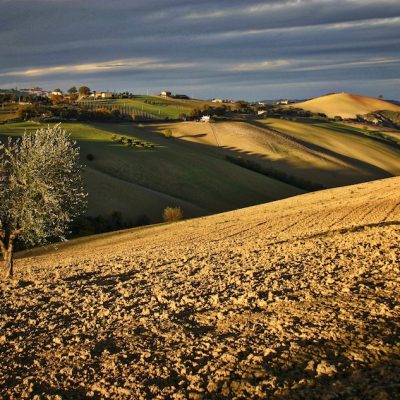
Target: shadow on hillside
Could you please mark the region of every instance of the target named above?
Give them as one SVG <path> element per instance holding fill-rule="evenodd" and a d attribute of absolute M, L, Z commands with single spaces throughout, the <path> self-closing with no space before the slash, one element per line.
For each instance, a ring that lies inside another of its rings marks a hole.
<path fill-rule="evenodd" d="M 261 129 L 266 131 L 270 131 L 275 134 L 280 135 L 284 138 L 292 141 L 314 152 L 320 153 L 322 156 L 325 155 L 332 157 L 340 161 L 344 162 L 353 167 L 359 169 L 363 170 L 374 175 L 378 178 L 383 178 L 392 177 L 392 174 L 374 165 L 355 158 L 344 155 L 328 149 L 324 147 L 306 141 L 298 138 L 287 133 L 283 133 L 270 127 L 266 127 L 265 124 L 256 121 L 252 121 L 251 124 Z"/>
<path fill-rule="evenodd" d="M 225 155 L 242 156 L 250 157 L 256 161 L 273 168 L 306 179 L 316 176 L 312 180 L 326 187 L 334 187 L 364 182 L 371 180 L 384 178 L 394 176 L 388 172 L 371 164 L 329 150 L 321 146 L 317 146 L 304 141 L 293 138 L 295 141 L 314 152 L 319 152 L 348 164 L 351 168 L 342 167 L 338 165 L 337 169 L 328 170 L 323 168 L 316 168 L 314 165 L 309 168 L 300 167 L 295 164 L 295 160 L 285 159 L 269 159 L 265 155 L 253 152 L 249 152 L 233 147 L 225 146 L 217 147 L 201 143 L 197 143 L 189 141 L 181 140 L 185 135 L 179 138 L 164 138 L 157 127 L 157 124 L 151 124 L 143 125 L 140 129 L 136 130 L 136 125 L 127 123 L 118 125 L 121 132 L 128 130 L 124 134 L 130 134 L 143 139 L 149 139 L 149 134 L 151 141 L 167 147 L 175 147 L 179 146 L 182 150 L 186 147 L 196 151 L 206 152 L 218 157 L 224 157 Z M 271 129 L 256 121 L 252 121 L 248 123 L 264 130 Z M 95 126 L 104 130 L 114 131 L 111 126 L 95 124 Z M 291 135 L 276 132 L 286 138 L 288 137 L 292 140 Z M 204 133 L 202 135 L 208 135 Z"/>
<path fill-rule="evenodd" d="M 344 156 L 334 152 L 330 152 L 322 147 L 313 147 L 312 150 L 319 151 L 323 154 L 328 154 L 332 157 L 346 162 L 358 170 L 339 165 L 335 168 L 329 169 L 303 164 L 300 168 L 289 154 L 286 158 L 272 159 L 262 154 L 233 147 L 225 146 L 217 147 L 205 144 L 181 140 L 188 135 L 183 135 L 179 138 L 165 138 L 160 132 L 160 124 L 144 124 L 140 127 L 134 123 L 111 124 L 107 123 L 94 123 L 88 125 L 110 133 L 137 137 L 145 141 L 152 141 L 163 148 L 148 150 L 143 150 L 125 147 L 121 149 L 134 155 L 138 152 L 148 152 L 149 158 L 153 157 L 153 163 L 149 161 L 148 167 L 154 164 L 154 159 L 161 153 L 166 154 L 167 164 L 175 163 L 180 166 L 185 167 L 190 162 L 202 162 L 206 159 L 196 160 L 196 155 L 202 154 L 231 165 L 229 168 L 214 168 L 214 172 L 220 172 L 220 181 L 229 179 L 233 187 L 239 168 L 244 168 L 225 159 L 226 155 L 250 159 L 263 166 L 320 184 L 326 187 L 333 187 L 364 182 L 370 180 L 393 176 L 390 173 L 367 163 Z M 253 197 L 244 195 L 235 197 L 225 195 L 216 187 L 211 190 L 209 198 L 223 199 L 218 201 L 217 206 L 208 206 L 200 203 L 198 195 L 202 189 L 199 185 L 205 179 L 197 179 L 195 174 L 189 177 L 185 174 L 182 185 L 157 187 L 158 182 L 152 185 L 145 182 L 135 182 L 136 175 L 132 175 L 122 181 L 141 185 L 144 189 L 159 190 L 168 195 L 176 197 L 210 211 L 210 213 L 221 212 L 262 203 L 281 198 L 286 196 L 263 189 L 254 188 L 258 193 Z M 104 140 L 96 141 L 85 141 L 83 159 L 87 153 L 93 153 L 96 161 L 96 153 L 95 148 L 91 149 L 91 143 L 99 143 L 106 148 L 108 146 L 121 146 L 110 140 Z M 97 168 L 96 172 L 102 172 L 115 179 L 121 179 L 120 169 L 105 169 Z M 196 189 L 188 194 L 181 188 L 188 182 Z M 264 177 L 265 187 L 269 187 L 273 177 Z M 142 160 L 144 168 L 146 168 L 147 154 L 143 154 Z M 208 135 L 204 132 L 191 136 L 200 138 Z M 247 174 L 257 174 L 259 173 L 247 168 Z M 262 130 L 268 130 L 265 125 L 261 124 Z M 253 122 L 254 126 L 259 126 L 260 122 Z M 303 145 L 311 147 L 309 143 L 304 142 Z M 90 164 L 94 169 L 97 164 Z M 138 214 L 143 213 L 139 209 Z M 302 193 L 299 191 L 292 194 Z"/>
<path fill-rule="evenodd" d="M 190 134 L 178 136 L 174 136 L 174 138 L 178 139 L 189 138 L 200 138 L 205 137 L 208 135 L 205 133 L 201 134 L 196 134 L 190 135 Z"/>

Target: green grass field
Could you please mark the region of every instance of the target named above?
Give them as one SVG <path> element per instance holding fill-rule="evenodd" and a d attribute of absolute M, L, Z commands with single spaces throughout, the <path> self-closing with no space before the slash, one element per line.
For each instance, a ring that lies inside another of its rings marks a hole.
<path fill-rule="evenodd" d="M 6 121 L 11 119 L 16 118 L 18 109 L 22 107 L 17 104 L 2 104 L 0 107 L 0 122 Z"/>
<path fill-rule="evenodd" d="M 89 195 L 89 214 L 94 216 L 99 215 L 108 215 L 115 211 L 122 212 L 123 217 L 132 221 L 145 214 L 153 222 L 160 222 L 163 209 L 167 206 L 181 206 L 186 217 L 198 216 L 248 206 L 291 196 L 303 192 L 296 188 L 229 163 L 214 147 L 172 139 L 168 139 L 153 131 L 152 126 L 142 126 L 131 123 L 111 124 L 107 123 L 100 124 L 66 123 L 61 125 L 69 131 L 80 147 L 82 160 L 86 165 L 85 182 Z M 20 136 L 25 130 L 34 130 L 42 125 L 36 123 L 26 122 L 0 125 L 0 135 Z M 111 140 L 115 134 L 134 138 L 141 141 L 155 144 L 156 148 L 131 148 Z M 93 154 L 93 161 L 87 161 L 87 154 Z"/>

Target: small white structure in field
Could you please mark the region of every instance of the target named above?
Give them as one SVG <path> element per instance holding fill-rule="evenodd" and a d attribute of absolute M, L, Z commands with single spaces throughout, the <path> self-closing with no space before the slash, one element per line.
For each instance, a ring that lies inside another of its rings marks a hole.
<path fill-rule="evenodd" d="M 201 117 L 200 122 L 209 122 L 211 121 L 211 117 L 209 115 L 205 115 Z"/>
<path fill-rule="evenodd" d="M 267 113 L 267 111 L 265 110 L 258 110 L 257 114 L 258 112 L 258 115 L 263 115 Z"/>
<path fill-rule="evenodd" d="M 53 91 L 52 90 L 51 95 L 56 96 L 63 96 L 63 95 L 62 91 L 55 90 L 57 91 Z"/>
<path fill-rule="evenodd" d="M 171 97 L 171 92 L 167 91 L 162 91 L 160 94 L 160 96 L 165 97 Z"/>
<path fill-rule="evenodd" d="M 111 92 L 101 92 L 101 98 L 113 98 L 113 93 Z"/>
<path fill-rule="evenodd" d="M 100 98 L 101 96 L 101 92 L 98 92 L 94 91 L 88 96 L 94 99 Z"/>
<path fill-rule="evenodd" d="M 213 100 L 212 98 L 212 102 L 215 103 L 223 103 L 223 100 L 218 98 L 214 98 Z"/>

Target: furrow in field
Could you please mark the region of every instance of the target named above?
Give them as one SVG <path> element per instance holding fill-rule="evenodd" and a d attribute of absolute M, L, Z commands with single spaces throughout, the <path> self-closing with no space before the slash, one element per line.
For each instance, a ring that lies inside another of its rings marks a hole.
<path fill-rule="evenodd" d="M 391 209 L 387 212 L 387 214 L 384 219 L 384 221 L 395 220 L 399 220 L 400 218 L 400 195 L 399 193 L 399 198 L 392 201 L 392 205 Z"/>

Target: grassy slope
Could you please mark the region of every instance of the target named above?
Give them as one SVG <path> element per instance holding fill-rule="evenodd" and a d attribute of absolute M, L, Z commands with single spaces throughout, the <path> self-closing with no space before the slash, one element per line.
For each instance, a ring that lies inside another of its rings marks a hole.
<path fill-rule="evenodd" d="M 320 97 L 304 102 L 294 104 L 293 106 L 316 113 L 323 113 L 332 118 L 336 116 L 340 116 L 344 118 L 354 118 L 358 115 L 368 114 L 368 113 L 379 110 L 385 110 L 400 111 L 400 107 L 391 103 L 378 99 L 358 95 L 343 93 L 338 94 L 334 94 Z"/>
<path fill-rule="evenodd" d="M 0 106 L 0 122 L 9 120 L 17 117 L 17 113 L 18 109 L 23 106 L 21 106 L 17 104 L 4 104 Z"/>
<path fill-rule="evenodd" d="M 319 151 L 322 155 L 325 149 L 331 154 L 335 153 L 337 158 L 358 169 L 360 177 L 364 176 L 368 179 L 376 179 L 384 177 L 388 174 L 393 175 L 400 175 L 400 151 L 394 147 L 365 136 L 362 131 L 342 124 L 314 122 L 316 123 L 304 123 L 275 119 L 266 119 L 260 121 L 267 126 L 288 134 L 296 139 L 310 143 L 312 145 L 320 147 Z"/>
<path fill-rule="evenodd" d="M 389 145 L 369 138 L 359 129 L 335 123 L 320 123 L 310 121 L 306 123 L 292 122 L 276 119 L 266 119 L 254 124 L 242 122 L 224 122 L 209 124 L 190 122 L 152 125 L 152 129 L 158 132 L 170 127 L 175 137 L 194 142 L 223 147 L 226 151 L 230 149 L 247 157 L 255 157 L 258 162 L 309 180 L 323 184 L 328 187 L 338 186 L 400 174 L 400 151 Z"/>
<path fill-rule="evenodd" d="M 217 212 L 278 199 L 301 193 L 297 189 L 236 166 L 228 162 L 212 148 L 167 138 L 131 123 L 125 124 L 62 124 L 66 129 L 72 132 L 72 137 L 79 142 L 83 161 L 89 167 L 85 174 L 87 188 L 89 189 L 89 212 L 93 215 L 122 211 L 125 217 L 133 219 L 145 213 L 154 221 L 159 221 L 163 208 L 172 205 L 182 206 L 186 217 L 202 215 L 209 212 Z M 111 136 L 115 133 L 134 137 L 157 144 L 155 149 L 145 149 L 129 148 L 111 141 Z M 26 129 L 36 129 L 40 125 L 29 123 L 0 125 L 0 134 L 19 135 Z M 94 161 L 87 161 L 85 156 L 90 153 L 94 155 Z"/>
<path fill-rule="evenodd" d="M 0 114 L 0 121 L 6 121 L 11 119 L 16 118 L 17 113 L 2 113 L 4 114 Z"/>

